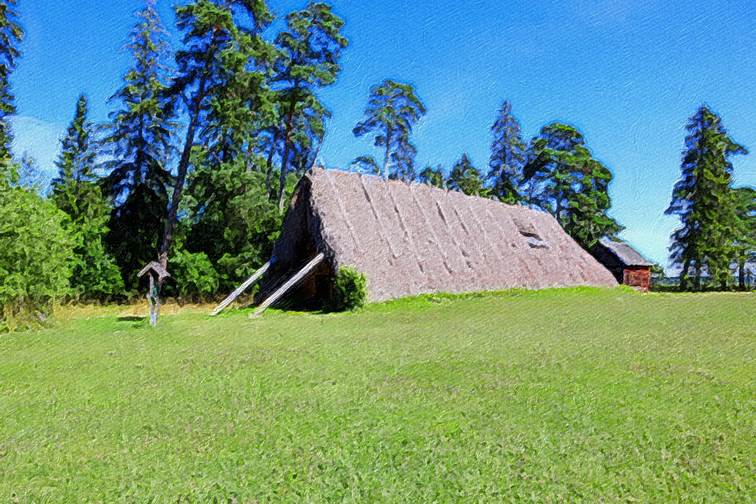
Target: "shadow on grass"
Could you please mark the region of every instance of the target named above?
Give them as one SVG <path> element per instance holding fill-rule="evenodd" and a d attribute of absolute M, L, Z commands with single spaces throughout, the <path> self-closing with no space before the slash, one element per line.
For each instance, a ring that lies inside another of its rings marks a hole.
<path fill-rule="evenodd" d="M 118 323 L 119 322 L 143 322 L 147 321 L 147 317 L 135 316 L 121 316 L 117 318 Z"/>

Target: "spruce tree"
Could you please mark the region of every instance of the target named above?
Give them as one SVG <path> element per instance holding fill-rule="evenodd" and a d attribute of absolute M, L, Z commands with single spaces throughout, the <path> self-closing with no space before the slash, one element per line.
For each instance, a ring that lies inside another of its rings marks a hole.
<path fill-rule="evenodd" d="M 365 111 L 365 118 L 354 127 L 353 132 L 356 137 L 373 134 L 375 146 L 383 149 L 383 164 L 380 172 L 384 178 L 403 178 L 402 171 L 406 171 L 407 161 L 410 157 L 414 158 L 415 147 L 410 143 L 410 138 L 414 125 L 426 114 L 426 108 L 411 85 L 390 80 L 385 80 L 381 84 L 371 88 L 369 101 Z"/>
<path fill-rule="evenodd" d="M 10 78 L 11 72 L 15 69 L 17 60 L 20 55 L 19 46 L 23 38 L 24 33 L 19 23 L 16 9 L 16 0 L 0 0 L 0 183 L 6 182 L 11 175 L 12 165 L 11 145 L 12 139 L 9 119 L 16 111 L 13 95 L 11 91 Z"/>
<path fill-rule="evenodd" d="M 310 2 L 305 9 L 291 13 L 287 17 L 287 30 L 278 35 L 276 42 L 282 57 L 277 61 L 275 79 L 280 98 L 282 119 L 278 135 L 283 144 L 277 201 L 280 213 L 284 211 L 286 181 L 291 161 L 290 156 L 293 150 L 305 151 L 321 140 L 324 133 L 323 120 L 325 109 L 316 95 L 318 89 L 334 83 L 341 69 L 339 62 L 342 50 L 347 46 L 347 41 L 341 32 L 344 24 L 343 20 L 333 13 L 329 5 L 321 2 Z"/>
<path fill-rule="evenodd" d="M 61 144 L 61 152 L 57 161 L 58 175 L 52 182 L 52 199 L 58 208 L 67 214 L 70 219 L 68 230 L 75 240 L 75 259 L 71 284 L 76 296 L 85 298 L 103 300 L 123 293 L 123 283 L 120 272 L 111 256 L 105 250 L 104 239 L 108 230 L 109 208 L 104 198 L 95 172 L 97 160 L 97 143 L 93 135 L 93 125 L 88 116 L 88 100 L 83 94 L 77 101 L 75 115 Z"/>
<path fill-rule="evenodd" d="M 539 135 L 532 140 L 528 150 L 528 160 L 524 168 L 526 202 L 551 213 L 568 233 L 586 249 L 591 249 L 600 238 L 617 234 L 623 228 L 607 214 L 612 204 L 607 190 L 613 178 L 609 168 L 593 158 L 583 136 L 575 127 L 561 123 L 552 123 L 542 128 Z"/>
<path fill-rule="evenodd" d="M 706 273 L 721 287 L 725 287 L 731 276 L 730 267 L 735 255 L 734 244 L 737 232 L 737 221 L 734 197 L 732 190 L 732 171 L 731 156 L 746 153 L 746 149 L 731 139 L 722 124 L 721 118 L 707 106 L 703 104 L 690 119 L 686 127 L 687 133 L 681 167 L 681 177 L 674 186 L 671 203 L 666 211 L 667 215 L 678 215 L 682 224 L 671 236 L 670 257 L 673 264 L 681 267 L 680 286 L 683 290 L 691 287 L 689 281 L 692 273 L 693 279 L 692 287 L 699 290 L 702 286 L 702 276 Z"/>
<path fill-rule="evenodd" d="M 96 183 L 97 178 L 95 173 L 97 160 L 95 141 L 93 134 L 94 126 L 88 117 L 88 98 L 84 95 L 80 95 L 77 101 L 74 118 L 68 128 L 65 136 L 61 141 L 61 150 L 56 165 L 58 169 L 58 176 L 51 181 L 52 197 L 58 207 L 75 219 L 87 211 L 82 207 L 92 205 L 95 198 Z"/>
<path fill-rule="evenodd" d="M 756 262 L 756 190 L 752 187 L 741 187 L 734 190 L 736 213 L 738 223 L 735 243 L 737 270 L 738 268 L 738 285 L 741 290 L 746 288 L 746 272 L 748 265 Z"/>
<path fill-rule="evenodd" d="M 526 159 L 526 147 L 522 139 L 520 124 L 512 114 L 512 109 L 510 101 L 505 101 L 500 108 L 497 118 L 491 129 L 494 138 L 491 146 L 488 179 L 493 195 L 503 202 L 511 204 L 519 203 L 523 198 L 520 193 L 523 175 L 523 169 Z"/>
<path fill-rule="evenodd" d="M 104 145 L 111 160 L 105 164 L 108 174 L 103 183 L 104 193 L 114 205 L 109 222 L 108 247 L 117 260 L 127 285 L 133 287 L 136 281 L 136 272 L 157 255 L 161 231 L 165 223 L 171 177 L 168 165 L 171 154 L 171 136 L 175 128 L 172 119 L 173 102 L 167 95 L 168 69 L 164 62 L 168 52 L 167 35 L 155 6 L 157 0 L 146 0 L 144 8 L 137 14 L 139 19 L 130 36 L 129 48 L 134 62 L 132 67 L 124 76 L 123 85 L 111 99 L 119 108 L 111 114 Z"/>
<path fill-rule="evenodd" d="M 447 183 L 449 189 L 461 192 L 467 195 L 484 196 L 485 194 L 481 172 L 475 167 L 467 154 L 463 154 L 451 169 Z"/>
<path fill-rule="evenodd" d="M 44 173 L 40 168 L 36 159 L 27 152 L 23 152 L 17 164 L 18 170 L 18 185 L 27 189 L 36 194 L 42 194 L 47 181 Z"/>

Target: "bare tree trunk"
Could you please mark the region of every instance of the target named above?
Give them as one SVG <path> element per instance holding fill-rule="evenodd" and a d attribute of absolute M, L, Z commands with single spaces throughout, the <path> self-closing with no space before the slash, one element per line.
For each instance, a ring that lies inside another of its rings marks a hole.
<path fill-rule="evenodd" d="M 201 104 L 204 98 L 206 82 L 206 78 L 203 76 L 199 84 L 199 88 L 192 109 L 190 122 L 188 126 L 183 149 L 181 157 L 179 162 L 176 183 L 169 208 L 168 217 L 166 221 L 158 259 L 161 265 L 167 270 L 168 258 L 173 239 L 173 235 L 176 226 L 178 211 L 182 198 L 193 145 L 199 121 L 199 117 L 201 109 Z"/>
<path fill-rule="evenodd" d="M 311 157 L 312 161 L 307 163 L 303 168 L 302 173 L 302 177 L 308 171 L 317 165 L 318 158 L 323 144 L 321 139 L 318 143 L 314 156 Z"/>
<path fill-rule="evenodd" d="M 745 263 L 746 265 L 745 259 L 741 258 L 738 262 L 738 285 L 740 290 L 745 290 L 746 286 L 745 277 Z"/>
<path fill-rule="evenodd" d="M 285 198 L 286 180 L 288 168 L 288 158 L 290 151 L 290 146 L 289 131 L 287 126 L 287 130 L 284 141 L 285 142 L 281 167 L 278 192 L 278 201 L 279 213 L 283 215 L 285 208 Z"/>
<path fill-rule="evenodd" d="M 266 172 L 266 179 L 265 183 L 266 191 L 271 199 L 273 194 L 272 188 L 273 172 L 273 159 L 276 149 L 278 137 L 278 133 L 277 130 L 273 132 L 272 143 L 269 154 L 267 159 Z"/>
<path fill-rule="evenodd" d="M 390 149 L 392 136 L 392 132 L 390 128 L 388 128 L 386 138 L 386 147 L 384 157 L 384 161 L 382 170 L 382 174 L 384 179 L 388 179 L 389 177 L 390 153 Z"/>
<path fill-rule="evenodd" d="M 296 102 L 296 96 L 293 92 L 289 104 L 289 109 L 287 117 L 286 127 L 284 137 L 284 148 L 280 174 L 280 180 L 278 192 L 278 199 L 279 213 L 283 215 L 285 208 L 285 200 L 286 180 L 288 169 L 288 159 L 290 151 L 291 135 L 291 131 L 293 127 L 294 109 Z"/>

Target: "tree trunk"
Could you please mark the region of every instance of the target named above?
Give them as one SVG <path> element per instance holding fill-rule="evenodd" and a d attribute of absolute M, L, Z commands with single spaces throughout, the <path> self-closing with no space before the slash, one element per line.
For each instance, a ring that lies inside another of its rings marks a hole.
<path fill-rule="evenodd" d="M 288 125 L 284 141 L 285 142 L 279 180 L 278 197 L 279 214 L 283 214 L 285 209 L 285 197 L 286 181 L 288 166 L 288 158 L 290 150 L 290 143 Z"/>
<path fill-rule="evenodd" d="M 741 258 L 738 262 L 738 285 L 740 290 L 746 290 L 745 273 L 745 263 L 746 265 L 745 259 Z"/>
<path fill-rule="evenodd" d="M 278 137 L 278 132 L 274 131 L 272 138 L 272 143 L 269 154 L 267 159 L 266 172 L 266 179 L 265 183 L 266 191 L 270 198 L 272 199 L 273 195 L 272 187 L 273 173 L 273 159 L 276 149 Z"/>
<path fill-rule="evenodd" d="M 702 273 L 700 264 L 697 261 L 695 268 L 694 286 L 695 290 L 700 291 L 701 289 L 702 283 L 701 281 Z"/>
<path fill-rule="evenodd" d="M 683 265 L 680 275 L 680 282 L 679 287 L 681 291 L 686 291 L 688 288 L 688 283 L 690 267 L 690 261 L 686 260 Z"/>
<path fill-rule="evenodd" d="M 201 108 L 201 104 L 204 98 L 206 82 L 206 78 L 202 77 L 199 84 L 199 88 L 192 109 L 190 122 L 187 131 L 184 145 L 181 157 L 179 162 L 176 182 L 170 205 L 167 219 L 165 224 L 163 236 L 159 253 L 158 260 L 163 267 L 167 270 L 169 254 L 173 239 L 173 235 L 177 221 L 178 211 L 182 197 L 193 145 L 198 125 Z"/>
<path fill-rule="evenodd" d="M 388 180 L 389 176 L 390 155 L 390 151 L 392 132 L 390 128 L 388 128 L 386 138 L 386 146 L 382 171 L 383 178 Z"/>
<path fill-rule="evenodd" d="M 285 208 L 285 198 L 286 180 L 288 168 L 288 159 L 290 151 L 291 135 L 291 131 L 293 127 L 294 109 L 296 105 L 296 96 L 293 92 L 289 104 L 289 109 L 285 128 L 284 141 L 284 147 L 283 156 L 281 164 L 280 181 L 278 191 L 278 199 L 279 213 L 283 215 Z"/>

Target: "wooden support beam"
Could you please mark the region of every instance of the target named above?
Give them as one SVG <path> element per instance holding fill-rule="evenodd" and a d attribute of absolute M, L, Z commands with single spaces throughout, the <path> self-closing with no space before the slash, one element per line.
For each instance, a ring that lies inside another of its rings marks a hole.
<path fill-rule="evenodd" d="M 211 314 L 211 316 L 215 316 L 219 314 L 234 301 L 245 291 L 265 274 L 273 263 L 275 259 L 271 259 L 235 290 L 215 308 Z"/>
<path fill-rule="evenodd" d="M 272 305 L 287 293 L 291 289 L 295 286 L 317 267 L 325 258 L 324 253 L 320 253 L 300 270 L 283 285 L 264 301 L 259 306 L 255 312 L 249 318 L 257 318 Z"/>

